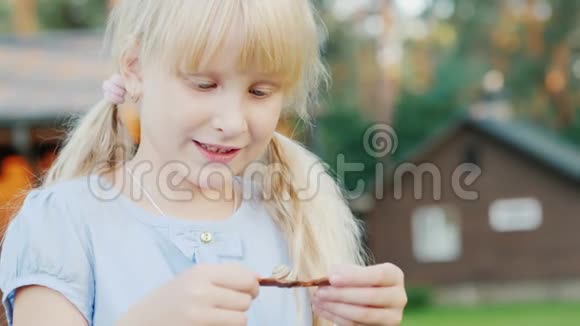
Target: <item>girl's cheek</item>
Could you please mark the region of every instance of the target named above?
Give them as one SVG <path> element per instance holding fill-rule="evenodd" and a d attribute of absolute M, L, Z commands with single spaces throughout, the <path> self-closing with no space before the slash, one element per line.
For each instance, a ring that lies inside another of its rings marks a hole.
<path fill-rule="evenodd" d="M 260 140 L 265 140 L 270 138 L 276 130 L 278 123 L 279 118 L 277 115 L 273 115 L 263 115 L 252 118 L 249 123 L 250 131 L 254 137 Z"/>
<path fill-rule="evenodd" d="M 267 136 L 272 134 L 276 129 L 280 120 L 282 109 L 283 102 L 283 98 L 281 95 L 277 95 L 266 103 L 263 107 L 261 107 L 257 110 L 253 110 L 252 112 L 254 115 L 252 119 L 253 120 L 257 121 L 257 123 L 261 124 L 261 131 Z"/>

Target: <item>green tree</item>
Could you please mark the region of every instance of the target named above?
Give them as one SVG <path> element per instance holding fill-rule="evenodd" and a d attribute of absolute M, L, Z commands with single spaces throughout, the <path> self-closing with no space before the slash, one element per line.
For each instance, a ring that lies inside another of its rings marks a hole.
<path fill-rule="evenodd" d="M 517 118 L 559 130 L 562 136 L 580 144 L 580 123 L 577 112 L 579 104 L 577 95 L 580 85 L 580 80 L 571 73 L 574 62 L 580 65 L 580 21 L 578 16 L 580 12 L 580 1 L 553 0 L 548 2 L 537 0 L 520 2 L 522 7 L 514 9 L 514 2 L 500 1 L 454 0 L 454 13 L 450 18 L 438 19 L 435 15 L 437 5 L 447 0 L 433 0 L 431 8 L 424 13 L 425 21 L 434 22 L 431 35 L 425 39 L 410 41 L 406 44 L 405 60 L 403 67 L 402 91 L 397 102 L 397 108 L 394 119 L 400 138 L 402 152 L 408 151 L 427 138 L 436 129 L 471 104 L 490 96 L 504 96 L 512 103 Z M 417 91 L 416 81 L 421 73 L 415 69 L 416 61 L 407 60 L 422 52 L 427 52 L 423 57 L 434 68 L 426 74 L 432 74 L 429 86 Z M 503 91 L 497 94 L 490 94 L 481 86 L 485 74 L 492 70 L 500 71 L 504 78 Z M 455 41 L 445 46 L 441 45 L 435 33 L 442 26 L 454 32 Z"/>
<path fill-rule="evenodd" d="M 355 191 L 360 181 L 364 181 L 367 186 L 374 175 L 375 158 L 366 153 L 363 144 L 363 137 L 367 129 L 372 123 L 364 117 L 359 106 L 361 93 L 359 88 L 358 72 L 360 65 L 357 55 L 365 41 L 355 34 L 353 23 L 349 21 L 337 21 L 328 10 L 329 1 L 319 0 L 317 4 L 328 33 L 329 37 L 323 48 L 323 55 L 332 76 L 331 87 L 328 92 L 324 94 L 322 101 L 322 107 L 316 115 L 314 125 L 310 132 L 309 145 L 328 165 L 330 171 L 347 191 Z M 362 165 L 361 171 L 342 171 L 347 172 L 340 176 L 342 169 L 350 163 Z M 347 163 L 339 166 L 340 162 Z"/>
<path fill-rule="evenodd" d="M 103 25 L 107 10 L 107 1 L 103 0 L 39 0 L 39 14 L 41 23 L 44 28 L 51 29 L 83 29 L 99 27 Z"/>
<path fill-rule="evenodd" d="M 10 31 L 10 13 L 11 15 L 10 8 L 6 0 L 0 0 L 0 33 L 6 33 Z"/>

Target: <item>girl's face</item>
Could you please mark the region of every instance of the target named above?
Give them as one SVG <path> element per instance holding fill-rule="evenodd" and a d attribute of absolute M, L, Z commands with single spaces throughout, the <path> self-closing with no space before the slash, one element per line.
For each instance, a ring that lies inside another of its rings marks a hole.
<path fill-rule="evenodd" d="M 223 46 L 209 61 L 201 71 L 177 76 L 161 70 L 152 65 L 143 67 L 140 85 L 142 91 L 141 110 L 141 137 L 140 150 L 142 154 L 156 162 L 179 164 L 188 168 L 190 181 L 202 187 L 216 187 L 214 182 L 220 183 L 222 172 L 229 181 L 228 175 L 241 173 L 246 165 L 259 158 L 265 151 L 272 137 L 279 120 L 284 101 L 284 96 L 280 82 L 275 76 L 262 74 L 248 66 L 245 70 L 238 69 L 238 60 L 241 49 L 241 38 L 232 33 Z M 212 181 L 206 180 L 210 175 Z"/>

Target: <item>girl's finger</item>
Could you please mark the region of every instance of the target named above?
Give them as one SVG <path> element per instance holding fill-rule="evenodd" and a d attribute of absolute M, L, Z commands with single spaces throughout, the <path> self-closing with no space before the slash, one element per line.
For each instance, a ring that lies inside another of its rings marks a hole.
<path fill-rule="evenodd" d="M 216 269 L 215 266 L 201 265 L 202 267 L 198 267 L 197 272 L 205 275 L 205 277 L 209 278 L 210 282 L 216 286 L 248 294 L 255 298 L 258 296 L 260 290 L 258 280 L 259 276 L 258 274 L 247 269 L 238 263 L 228 263 L 226 268 L 222 268 Z M 233 274 L 237 277 L 232 277 Z"/>
<path fill-rule="evenodd" d="M 213 286 L 206 291 L 200 291 L 195 294 L 199 296 L 201 300 L 207 300 L 214 308 L 221 309 L 230 310 L 243 312 L 248 310 L 252 302 L 252 298 L 249 294 L 243 293 L 228 289 L 215 286 Z"/>
<path fill-rule="evenodd" d="M 331 272 L 330 281 L 333 286 L 344 287 L 359 287 L 382 286 L 391 286 L 405 283 L 404 282 L 404 275 L 400 268 L 390 263 L 385 263 L 383 264 L 375 265 L 363 267 L 364 266 L 350 265 L 339 265 Z"/>
<path fill-rule="evenodd" d="M 339 326 L 357 326 L 354 322 L 347 320 L 332 313 L 325 310 L 321 310 L 318 306 L 313 306 L 313 312 L 320 317 L 332 322 Z"/>
<path fill-rule="evenodd" d="M 391 307 L 396 308 L 401 308 L 405 306 L 407 301 L 406 295 L 404 289 L 397 287 L 389 287 L 379 288 L 375 287 L 359 288 L 348 288 L 324 287 L 316 291 L 314 295 L 322 301 L 341 302 L 356 305 L 367 306 L 371 306 L 379 308 L 387 308 Z"/>
<path fill-rule="evenodd" d="M 222 309 L 210 309 L 207 313 L 209 318 L 207 325 L 215 326 L 234 325 L 246 325 L 247 321 L 247 317 L 246 312 L 234 311 Z M 204 318 L 200 316 L 199 320 L 203 320 Z"/>
<path fill-rule="evenodd" d="M 327 311 L 341 318 L 365 325 L 400 325 L 402 318 L 402 310 L 396 309 L 384 309 L 354 305 L 336 302 L 319 301 L 315 301 L 315 304 L 319 309 Z"/>
<path fill-rule="evenodd" d="M 216 286 L 211 285 L 193 289 L 191 294 L 194 301 L 205 302 L 210 306 L 217 309 L 220 309 L 236 311 L 247 311 L 252 303 L 252 297 L 248 294 Z"/>

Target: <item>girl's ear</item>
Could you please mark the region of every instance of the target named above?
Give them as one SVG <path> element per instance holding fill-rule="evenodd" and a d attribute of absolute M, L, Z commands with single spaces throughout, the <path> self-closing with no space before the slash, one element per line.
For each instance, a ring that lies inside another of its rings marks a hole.
<path fill-rule="evenodd" d="M 130 98 L 135 99 L 141 98 L 142 86 L 142 69 L 139 58 L 139 46 L 138 42 L 133 42 L 133 45 L 126 48 L 121 57 L 120 62 L 120 74 L 124 81 L 126 91 Z"/>

